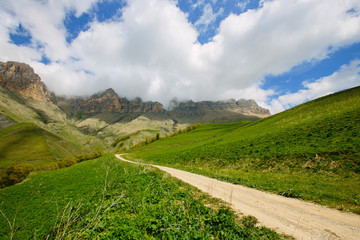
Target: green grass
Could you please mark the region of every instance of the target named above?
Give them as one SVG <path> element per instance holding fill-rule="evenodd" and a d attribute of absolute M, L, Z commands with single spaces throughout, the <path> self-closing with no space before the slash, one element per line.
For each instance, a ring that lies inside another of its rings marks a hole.
<path fill-rule="evenodd" d="M 42 166 L 61 158 L 79 153 L 79 149 L 74 145 L 32 124 L 24 123 L 19 123 L 0 130 L 0 169 L 5 167 L 13 163 L 17 164 L 26 162 L 36 166 Z"/>
<path fill-rule="evenodd" d="M 164 139 L 131 151 L 130 158 L 142 161 L 181 168 L 216 178 L 277 193 L 296 196 L 304 199 L 340 209 L 360 213 L 360 151 L 360 87 L 352 89 L 321 98 L 296 107 L 284 112 L 256 122 L 242 122 L 230 124 L 207 124 L 193 131 L 179 135 L 169 139 Z"/>
<path fill-rule="evenodd" d="M 86 135 L 73 125 L 72 121 L 67 119 L 66 114 L 54 105 L 44 102 L 34 100 L 8 90 L 0 86 L 0 114 L 13 121 L 19 123 L 31 123 L 40 128 L 59 137 L 76 146 L 76 148 L 86 151 L 92 151 L 95 149 L 100 149 L 105 147 L 104 143 L 99 139 L 95 137 Z"/>
<path fill-rule="evenodd" d="M 0 238 L 5 239 L 91 239 L 278 239 L 283 238 L 271 230 L 255 225 L 256 221 L 253 217 L 237 218 L 234 213 L 217 200 L 212 199 L 192 187 L 179 181 L 156 169 L 144 166 L 138 166 L 118 161 L 114 156 L 106 155 L 99 159 L 78 164 L 68 168 L 53 171 L 32 173 L 26 182 L 0 190 Z"/>

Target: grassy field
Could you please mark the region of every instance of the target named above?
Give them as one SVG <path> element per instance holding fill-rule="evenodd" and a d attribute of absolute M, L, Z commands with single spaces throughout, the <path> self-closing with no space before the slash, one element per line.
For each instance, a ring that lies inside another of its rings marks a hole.
<path fill-rule="evenodd" d="M 0 130 L 0 169 L 14 163 L 16 164 L 27 163 L 37 166 L 38 165 L 45 165 L 64 157 L 81 153 L 80 149 L 76 146 L 32 124 L 26 123 L 18 123 L 20 124 L 15 124 Z"/>
<path fill-rule="evenodd" d="M 252 217 L 237 217 L 219 201 L 210 198 L 192 187 L 172 178 L 160 171 L 146 166 L 137 166 L 126 163 L 120 162 L 111 155 L 106 155 L 99 159 L 80 163 L 71 167 L 52 171 L 32 173 L 26 182 L 0 190 L 0 239 L 155 239 L 279 239 L 284 238 L 267 228 L 256 226 L 256 220 Z"/>
<path fill-rule="evenodd" d="M 284 112 L 256 122 L 242 122 L 230 124 L 207 124 L 193 131 L 176 136 L 172 138 L 160 140 L 146 146 L 132 150 L 129 158 L 135 160 L 175 167 L 202 174 L 227 181 L 277 193 L 285 196 L 300 198 L 343 210 L 360 214 L 360 87 L 352 89 L 321 98 L 296 107 Z"/>

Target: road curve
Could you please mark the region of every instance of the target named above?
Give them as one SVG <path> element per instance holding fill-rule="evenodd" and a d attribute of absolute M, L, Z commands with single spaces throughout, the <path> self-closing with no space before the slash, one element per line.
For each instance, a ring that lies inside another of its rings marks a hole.
<path fill-rule="evenodd" d="M 155 165 L 150 165 L 164 171 L 212 196 L 223 200 L 231 204 L 232 208 L 236 211 L 246 215 L 251 215 L 257 218 L 260 224 L 268 227 L 278 232 L 293 236 L 297 239 L 329 239 L 360 240 L 360 216 L 354 214 L 341 212 L 301 200 L 283 197 L 278 195 L 264 192 L 250 188 L 221 181 L 200 175 L 172 168 Z M 116 157 L 121 160 L 132 163 L 137 163 L 125 159 L 117 154 Z"/>

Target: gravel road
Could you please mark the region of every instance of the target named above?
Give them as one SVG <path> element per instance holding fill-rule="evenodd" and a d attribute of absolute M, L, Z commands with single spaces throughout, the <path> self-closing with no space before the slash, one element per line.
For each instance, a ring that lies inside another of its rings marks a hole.
<path fill-rule="evenodd" d="M 297 239 L 329 239 L 360 240 L 360 216 L 354 214 L 341 212 L 339 211 L 296 199 L 288 198 L 273 194 L 264 192 L 250 188 L 221 181 L 200 175 L 172 168 L 155 165 L 150 166 L 158 168 L 183 181 L 198 188 L 212 196 L 223 200 L 229 203 L 234 210 L 245 215 L 251 215 L 257 218 L 260 224 L 273 229 L 278 232 L 293 236 Z M 134 163 L 123 158 L 119 155 L 115 156 L 122 161 Z"/>

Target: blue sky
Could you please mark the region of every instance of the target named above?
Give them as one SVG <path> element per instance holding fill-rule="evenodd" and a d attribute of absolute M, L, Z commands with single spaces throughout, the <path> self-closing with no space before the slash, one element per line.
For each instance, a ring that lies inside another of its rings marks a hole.
<path fill-rule="evenodd" d="M 58 94 L 73 95 L 88 95 L 111 87 L 121 96 L 132 98 L 139 96 L 146 100 L 161 101 L 165 106 L 172 98 L 200 100 L 218 100 L 248 98 L 255 99 L 261 106 L 269 108 L 273 114 L 309 100 L 334 92 L 360 85 L 360 3 L 356 0 L 207 0 L 87 0 L 80 1 L 66 0 L 51 1 L 23 0 L 0 0 L 0 61 L 21 61 L 31 65 L 50 89 Z"/>

